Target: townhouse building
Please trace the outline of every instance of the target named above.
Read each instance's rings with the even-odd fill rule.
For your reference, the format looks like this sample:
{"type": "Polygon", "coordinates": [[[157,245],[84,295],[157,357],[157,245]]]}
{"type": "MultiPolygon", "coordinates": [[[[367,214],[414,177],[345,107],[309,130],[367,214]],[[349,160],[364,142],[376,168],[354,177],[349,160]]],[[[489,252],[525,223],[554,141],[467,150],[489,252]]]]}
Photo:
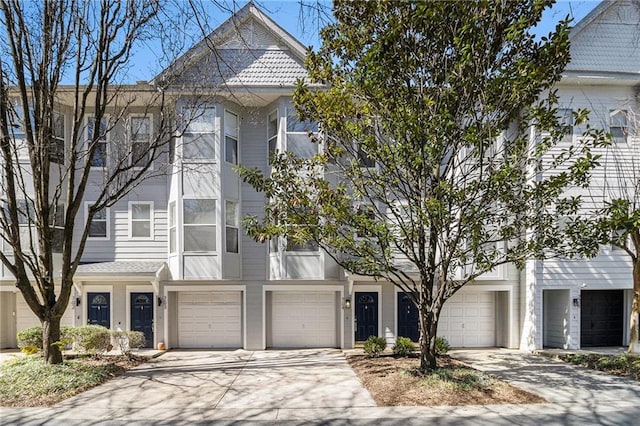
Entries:
{"type": "MultiPolygon", "coordinates": [[[[144,331],[150,347],[163,343],[169,348],[241,348],[257,350],[273,347],[326,347],[351,348],[371,335],[383,336],[392,343],[398,335],[418,339],[417,312],[407,297],[390,283],[350,274],[313,244],[297,245],[282,239],[260,244],[242,232],[241,217],[261,214],[266,199],[240,180],[234,169],[239,163],[268,172],[270,152],[288,150],[304,156],[319,152],[323,145],[311,143],[292,106],[292,94],[298,78],[305,78],[305,47],[251,2],[181,57],[179,61],[152,80],[129,89],[143,91],[160,86],[177,99],[176,117],[194,117],[175,140],[165,173],[146,181],[94,219],[63,325],[99,324],[112,329],[144,331]]],[[[625,254],[604,246],[600,257],[588,260],[529,261],[524,271],[503,264],[458,292],[444,306],[438,331],[454,347],[504,347],[531,350],[545,346],[571,348],[629,343],[628,315],[632,293],[630,265],[625,254]]],[[[589,107],[607,130],[635,140],[622,118],[637,107],[637,86],[640,82],[639,11],[636,2],[623,0],[601,3],[572,30],[572,60],[558,86],[562,110],[589,107]]],[[[2,267],[0,274],[0,347],[16,347],[15,332],[39,323],[15,288],[13,277],[2,267]]],[[[153,114],[136,118],[135,113],[127,122],[154,131],[153,114]]],[[[96,184],[106,164],[96,164],[96,184]]],[[[92,190],[88,190],[86,204],[92,203],[92,190]]]]}

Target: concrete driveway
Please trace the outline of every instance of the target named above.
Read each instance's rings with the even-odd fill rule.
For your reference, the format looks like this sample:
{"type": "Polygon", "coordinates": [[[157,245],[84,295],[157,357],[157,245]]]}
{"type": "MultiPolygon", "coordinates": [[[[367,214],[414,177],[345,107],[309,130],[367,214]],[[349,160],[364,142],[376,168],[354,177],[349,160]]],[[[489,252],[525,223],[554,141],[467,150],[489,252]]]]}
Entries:
{"type": "Polygon", "coordinates": [[[374,407],[375,403],[359,381],[340,350],[319,350],[261,351],[171,351],[145,365],[134,369],[122,376],[47,409],[1,409],[2,421],[19,424],[85,424],[106,421],[119,424],[134,423],[172,424],[178,422],[183,424],[219,420],[264,422],[269,423],[283,418],[325,418],[328,412],[339,412],[347,408],[374,407]]]}

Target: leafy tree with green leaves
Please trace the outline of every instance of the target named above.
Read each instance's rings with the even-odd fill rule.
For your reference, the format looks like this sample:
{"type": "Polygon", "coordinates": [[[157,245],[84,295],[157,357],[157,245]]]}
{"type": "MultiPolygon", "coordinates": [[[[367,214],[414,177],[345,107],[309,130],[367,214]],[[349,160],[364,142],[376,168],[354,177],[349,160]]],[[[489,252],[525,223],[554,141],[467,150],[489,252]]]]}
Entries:
{"type": "MultiPolygon", "coordinates": [[[[511,262],[520,267],[531,257],[593,253],[598,244],[578,238],[585,222],[577,213],[581,199],[565,194],[566,187],[588,184],[589,172],[598,164],[598,157],[591,154],[588,145],[598,143],[602,136],[593,131],[583,146],[564,146],[559,143],[565,130],[557,115],[553,87],[569,59],[568,21],[561,22],[553,33],[539,40],[531,33],[551,1],[473,1],[395,2],[335,1],[335,22],[322,29],[322,47],[307,57],[310,82],[300,82],[294,99],[301,118],[321,123],[321,132],[312,134],[313,142],[322,145],[322,154],[302,159],[287,151],[273,156],[269,175],[254,169],[240,169],[244,180],[266,195],[265,216],[246,218],[247,231],[260,242],[280,235],[299,243],[313,240],[350,273],[387,280],[409,295],[419,312],[421,371],[436,368],[436,331],[444,303],[465,285],[502,264],[511,262]]],[[[574,118],[578,122],[585,120],[586,111],[579,111],[574,118]]]]}

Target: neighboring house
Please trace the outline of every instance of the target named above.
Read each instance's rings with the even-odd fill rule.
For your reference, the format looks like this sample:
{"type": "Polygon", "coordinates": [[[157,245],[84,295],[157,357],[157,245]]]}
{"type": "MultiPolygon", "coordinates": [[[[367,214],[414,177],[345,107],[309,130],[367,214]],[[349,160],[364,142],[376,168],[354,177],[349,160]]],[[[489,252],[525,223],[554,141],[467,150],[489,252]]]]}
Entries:
{"type": "MultiPolygon", "coordinates": [[[[78,325],[94,323],[113,328],[145,330],[151,346],[163,342],[170,348],[211,348],[330,347],[349,348],[371,335],[385,336],[391,342],[399,335],[417,338],[417,311],[392,284],[349,274],[313,244],[302,246],[280,241],[264,244],[256,243],[241,230],[240,218],[248,214],[261,215],[265,199],[240,180],[233,169],[238,163],[268,171],[269,152],[289,149],[306,156],[323,147],[309,143],[291,105],[296,80],[307,76],[303,66],[306,48],[250,2],[152,82],[181,97],[177,117],[195,117],[175,145],[173,161],[166,178],[153,178],[94,220],[95,226],[76,277],[72,298],[62,324],[78,325]]],[[[444,305],[438,332],[455,347],[502,347],[532,349],[544,346],[577,347],[590,319],[599,314],[592,308],[606,303],[623,313],[609,320],[623,334],[605,342],[583,335],[582,346],[598,343],[620,345],[628,342],[627,315],[632,281],[626,256],[605,248],[601,257],[585,262],[530,262],[524,272],[510,265],[501,266],[461,290],[444,305]],[[581,319],[581,313],[589,312],[590,317],[581,319]]],[[[635,102],[634,85],[640,82],[640,57],[637,48],[639,13],[629,2],[602,3],[573,30],[572,62],[559,86],[563,108],[589,107],[608,117],[610,109],[625,109],[628,102],[635,102]]],[[[15,288],[13,278],[2,268],[0,276],[0,347],[15,347],[15,331],[39,323],[15,288]]]]}

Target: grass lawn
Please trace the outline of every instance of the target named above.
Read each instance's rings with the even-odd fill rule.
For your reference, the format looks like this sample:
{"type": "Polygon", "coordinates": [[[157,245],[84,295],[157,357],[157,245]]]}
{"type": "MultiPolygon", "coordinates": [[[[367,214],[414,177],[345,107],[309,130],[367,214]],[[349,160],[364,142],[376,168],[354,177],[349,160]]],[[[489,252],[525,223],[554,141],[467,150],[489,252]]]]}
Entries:
{"type": "Polygon", "coordinates": [[[471,368],[463,363],[445,355],[438,356],[438,369],[426,375],[418,373],[419,360],[415,358],[395,358],[389,355],[373,358],[363,355],[348,356],[348,361],[377,404],[381,406],[424,406],[447,405],[504,404],[539,403],[546,402],[543,398],[515,387],[494,377],[471,368]]]}
{"type": "Polygon", "coordinates": [[[143,362],[147,358],[132,356],[80,356],[72,358],[65,358],[64,363],[59,365],[46,365],[40,355],[17,357],[0,364],[0,406],[44,406],[53,404],[104,382],[143,362]]]}
{"type": "Polygon", "coordinates": [[[636,380],[640,380],[640,357],[635,354],[605,355],[603,354],[561,354],[556,357],[561,360],[568,363],[620,376],[629,377],[636,380]]]}

